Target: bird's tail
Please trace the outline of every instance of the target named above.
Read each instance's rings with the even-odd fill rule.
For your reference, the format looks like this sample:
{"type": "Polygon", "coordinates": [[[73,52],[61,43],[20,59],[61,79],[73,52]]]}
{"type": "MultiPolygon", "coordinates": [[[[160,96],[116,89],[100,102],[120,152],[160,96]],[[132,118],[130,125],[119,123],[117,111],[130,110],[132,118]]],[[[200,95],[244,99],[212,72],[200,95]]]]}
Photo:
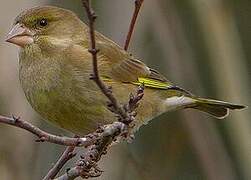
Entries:
{"type": "Polygon", "coordinates": [[[194,106],[191,108],[197,109],[204,112],[208,113],[215,117],[219,119],[222,119],[228,116],[229,112],[229,110],[242,109],[246,107],[242,105],[239,105],[226,102],[215,100],[208,99],[202,98],[194,98],[195,100],[195,106],[194,106]]]}

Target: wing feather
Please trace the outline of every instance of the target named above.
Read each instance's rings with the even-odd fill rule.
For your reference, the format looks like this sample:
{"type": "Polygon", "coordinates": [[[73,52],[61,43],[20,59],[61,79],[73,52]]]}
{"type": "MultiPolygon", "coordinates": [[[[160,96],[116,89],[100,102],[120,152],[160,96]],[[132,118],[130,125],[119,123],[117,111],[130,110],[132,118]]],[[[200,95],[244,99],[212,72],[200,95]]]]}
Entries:
{"type": "MultiPolygon", "coordinates": [[[[167,89],[173,86],[171,82],[170,82],[162,75],[157,71],[146,66],[144,63],[130,55],[129,53],[125,51],[118,45],[109,39],[97,32],[96,36],[99,41],[96,41],[97,46],[100,51],[98,54],[98,61],[100,73],[103,79],[110,82],[115,81],[120,81],[125,83],[140,84],[144,84],[145,87],[148,87],[162,89],[167,89]]],[[[86,47],[82,47],[86,49],[86,47]]]]}

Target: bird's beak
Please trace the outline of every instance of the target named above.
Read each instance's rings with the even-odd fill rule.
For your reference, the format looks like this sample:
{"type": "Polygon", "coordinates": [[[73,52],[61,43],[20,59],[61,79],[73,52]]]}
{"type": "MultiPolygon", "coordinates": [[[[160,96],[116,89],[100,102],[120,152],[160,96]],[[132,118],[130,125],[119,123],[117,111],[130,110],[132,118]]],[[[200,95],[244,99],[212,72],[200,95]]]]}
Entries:
{"type": "Polygon", "coordinates": [[[8,34],[6,38],[6,42],[9,42],[17,45],[21,47],[25,47],[23,46],[30,44],[34,42],[33,35],[34,35],[29,29],[18,23],[11,29],[11,30],[8,34]]]}

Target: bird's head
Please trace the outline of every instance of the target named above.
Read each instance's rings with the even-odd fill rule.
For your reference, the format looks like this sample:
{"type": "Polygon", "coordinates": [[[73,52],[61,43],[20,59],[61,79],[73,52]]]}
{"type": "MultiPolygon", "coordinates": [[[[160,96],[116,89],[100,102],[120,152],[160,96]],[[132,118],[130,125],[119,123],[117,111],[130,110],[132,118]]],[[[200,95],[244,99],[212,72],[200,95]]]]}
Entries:
{"type": "Polygon", "coordinates": [[[17,45],[21,47],[32,44],[38,42],[47,38],[67,39],[71,40],[78,35],[83,35],[82,38],[84,38],[83,32],[86,27],[84,23],[72,12],[68,10],[56,7],[50,6],[44,6],[42,7],[37,7],[24,11],[20,15],[16,17],[13,28],[12,28],[7,37],[6,41],[17,45]]]}

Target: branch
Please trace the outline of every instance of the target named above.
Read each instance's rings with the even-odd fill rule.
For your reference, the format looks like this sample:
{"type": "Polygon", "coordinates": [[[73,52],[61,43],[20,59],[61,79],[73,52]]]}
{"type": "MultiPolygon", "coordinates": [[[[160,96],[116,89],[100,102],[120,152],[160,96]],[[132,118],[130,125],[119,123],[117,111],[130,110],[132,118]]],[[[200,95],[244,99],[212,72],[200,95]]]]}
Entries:
{"type": "MultiPolygon", "coordinates": [[[[74,179],[79,176],[87,178],[88,177],[93,177],[100,176],[102,172],[98,167],[96,163],[100,160],[101,156],[106,153],[107,148],[117,137],[121,137],[128,138],[129,126],[125,123],[119,122],[115,122],[101,127],[94,132],[87,135],[83,138],[72,138],[56,136],[48,133],[34,126],[26,121],[20,119],[20,118],[0,116],[0,122],[24,129],[30,132],[38,137],[38,142],[44,142],[44,141],[68,146],[65,151],[60,158],[44,178],[43,180],[47,180],[52,179],[57,175],[60,170],[67,162],[69,160],[75,156],[73,152],[75,146],[82,146],[87,147],[86,154],[82,155],[76,166],[68,171],[64,175],[59,177],[58,180],[70,180],[74,179]]],[[[134,112],[143,96],[144,87],[140,85],[135,95],[131,95],[128,104],[125,104],[123,107],[130,116],[135,117],[136,113],[134,112]]]]}
{"type": "Polygon", "coordinates": [[[98,168],[97,163],[100,159],[102,155],[107,153],[106,152],[108,147],[116,138],[117,137],[121,135],[128,130],[128,126],[121,122],[115,122],[112,124],[106,125],[102,128],[99,130],[102,131],[102,135],[99,142],[95,143],[95,144],[88,147],[85,152],[81,157],[81,158],[76,164],[76,166],[70,169],[63,175],[57,178],[56,180],[72,180],[78,177],[86,178],[87,179],[91,177],[97,177],[101,175],[102,171],[98,168]]]}
{"type": "Polygon", "coordinates": [[[88,146],[94,143],[95,143],[96,139],[88,135],[86,137],[80,138],[71,138],[63,136],[57,136],[46,132],[42,130],[28,122],[21,119],[22,118],[17,118],[13,116],[12,118],[3,116],[0,115],[0,123],[2,123],[17,127],[24,129],[38,137],[37,142],[48,142],[66,146],[79,146],[77,147],[83,146],[87,147],[88,146]]]}
{"type": "Polygon", "coordinates": [[[44,180],[49,180],[54,179],[59,172],[66,163],[71,159],[76,156],[76,153],[73,153],[73,152],[75,148],[75,146],[70,146],[68,147],[67,147],[59,159],[48,173],[43,179],[44,180]]]}
{"type": "Polygon", "coordinates": [[[133,15],[131,21],[128,33],[126,39],[124,47],[124,51],[125,49],[127,52],[130,42],[131,38],[136,22],[142,3],[143,5],[144,0],[135,0],[135,6],[133,15]]]}

